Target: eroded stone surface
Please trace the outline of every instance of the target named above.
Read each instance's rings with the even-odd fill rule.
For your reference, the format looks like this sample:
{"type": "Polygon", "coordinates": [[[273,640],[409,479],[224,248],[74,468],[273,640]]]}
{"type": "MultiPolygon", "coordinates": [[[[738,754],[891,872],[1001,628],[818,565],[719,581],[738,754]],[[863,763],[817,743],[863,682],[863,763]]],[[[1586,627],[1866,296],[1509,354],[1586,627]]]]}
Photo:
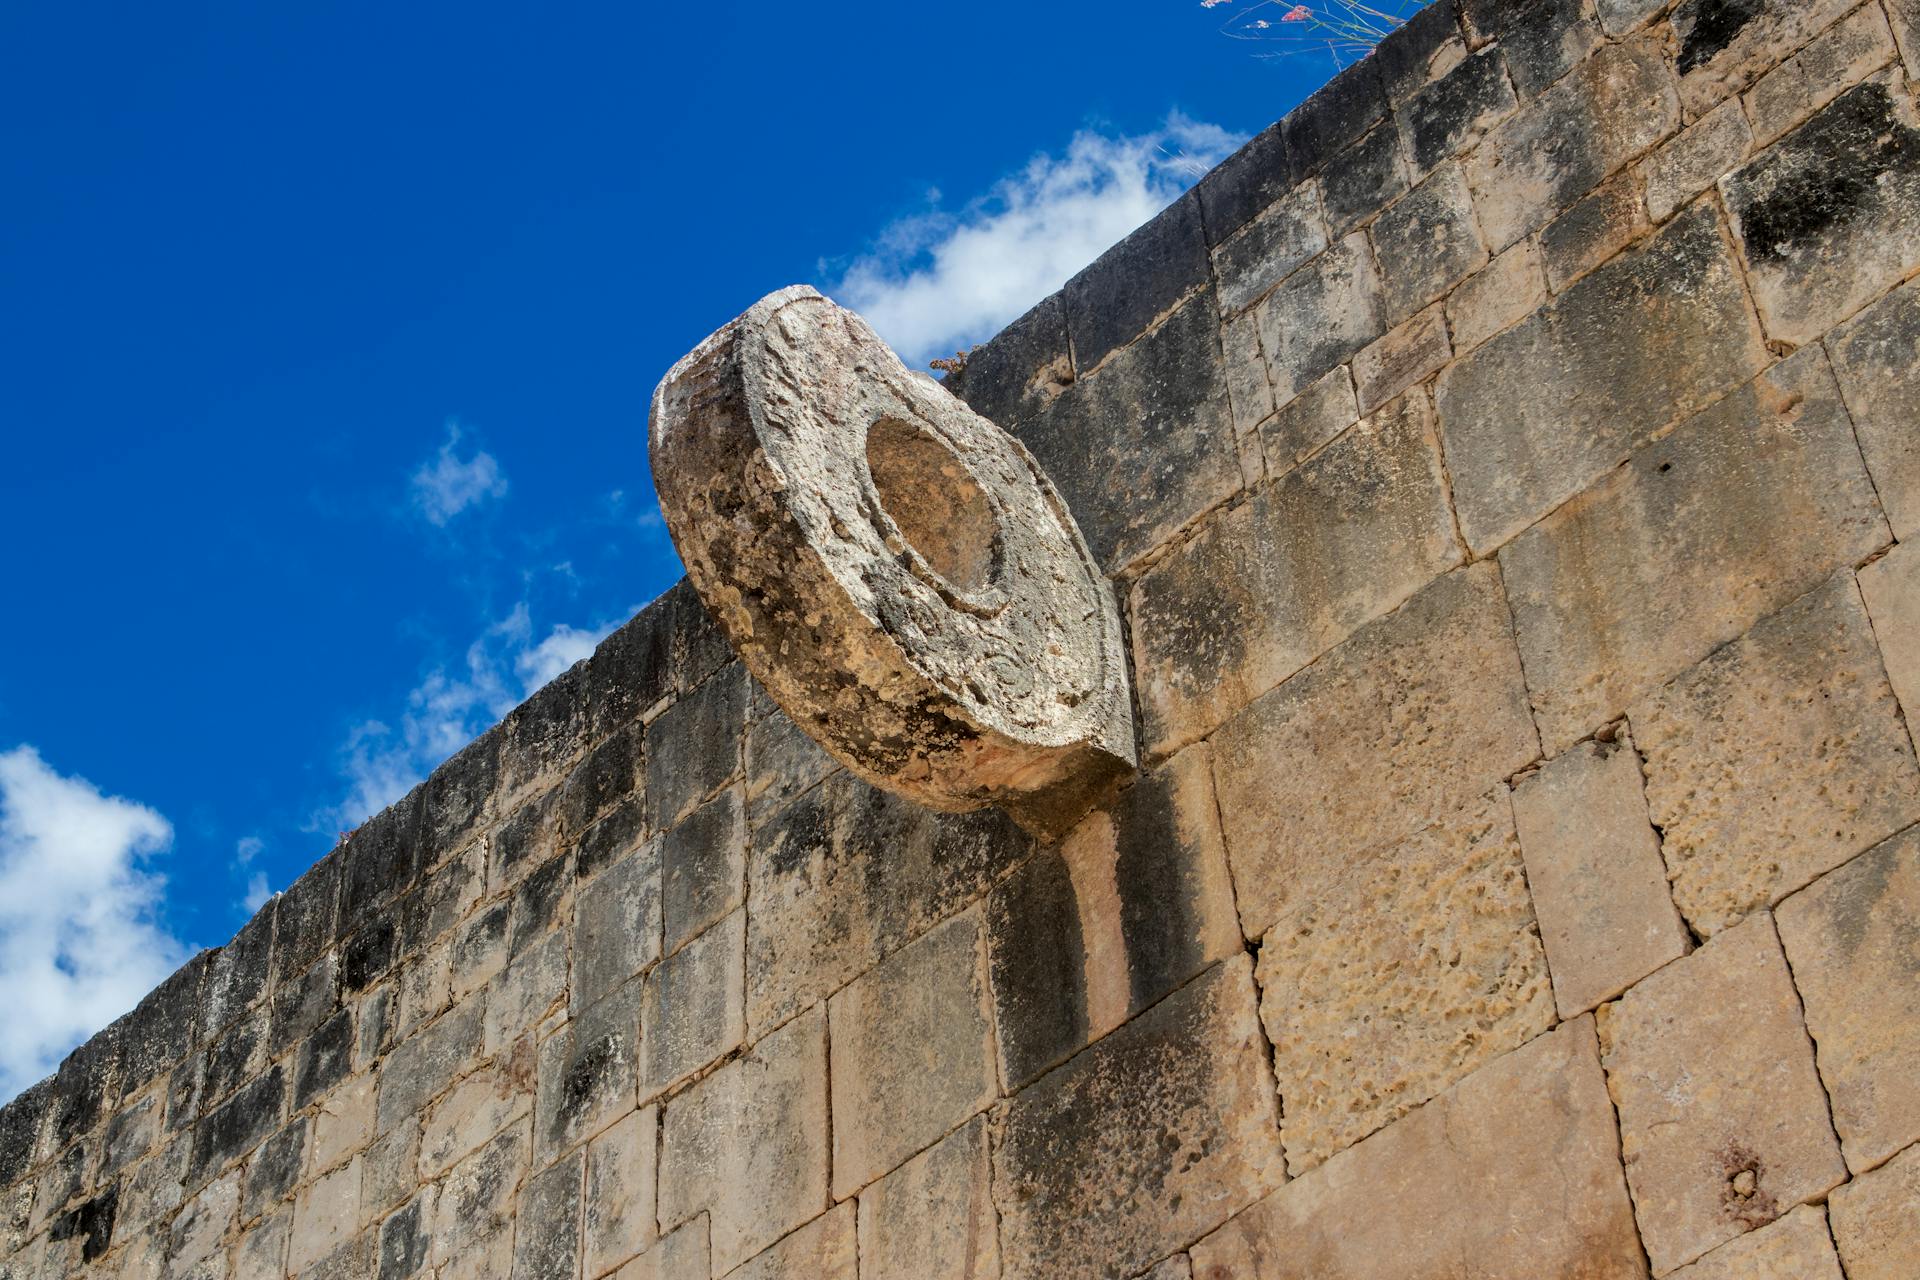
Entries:
{"type": "Polygon", "coordinates": [[[1794,57],[1763,76],[1745,96],[1747,114],[1754,120],[1756,144],[1766,145],[1897,56],[1885,13],[1877,5],[1865,5],[1835,24],[1794,57]]]}
{"type": "Polygon", "coordinates": [[[1364,232],[1353,232],[1283,281],[1257,308],[1261,340],[1277,402],[1283,405],[1386,331],[1380,280],[1364,232]]]}
{"type": "Polygon", "coordinates": [[[587,1276],[601,1276],[616,1264],[639,1253],[655,1239],[655,1190],[658,1120],[657,1108],[649,1106],[631,1113],[595,1138],[587,1147],[582,1234],[583,1260],[587,1276]]]}
{"type": "Polygon", "coordinates": [[[1385,266],[1382,283],[1388,323],[1397,325],[1490,260],[1475,221],[1472,197],[1460,166],[1446,163],[1384,212],[1368,232],[1377,258],[1385,266]]]}
{"type": "Polygon", "coordinates": [[[1830,1201],[1831,1228],[1850,1280],[1908,1280],[1913,1259],[1920,1254],[1920,1145],[1902,1153],[1882,1167],[1834,1191],[1830,1201]]]}
{"type": "Polygon", "coordinates": [[[1728,99],[1649,156],[1643,165],[1648,211],[1654,222],[1664,221],[1745,160],[1752,146],[1752,130],[1738,100],[1728,99]]]}
{"type": "Polygon", "coordinates": [[[1903,543],[1859,571],[1858,579],[1890,682],[1904,710],[1910,733],[1916,720],[1920,720],[1920,545],[1903,543]]]}
{"type": "Polygon", "coordinates": [[[1740,4],[1717,0],[1682,0],[1671,15],[1681,96],[1690,118],[1696,117],[1722,98],[1745,87],[1757,76],[1785,58],[1852,7],[1852,0],[1741,0],[1740,4]]]}
{"type": "Polygon", "coordinates": [[[1825,1210],[1818,1206],[1801,1205],[1782,1218],[1747,1235],[1726,1243],[1696,1262],[1671,1273],[1673,1280],[1844,1280],[1827,1225],[1825,1210]]]}
{"type": "Polygon", "coordinates": [[[736,1270],[729,1273],[729,1280],[855,1280],[858,1263],[856,1237],[855,1205],[844,1202],[827,1214],[806,1225],[736,1270]]]}
{"type": "Polygon", "coordinates": [[[736,911],[666,959],[645,980],[642,1092],[647,1095],[657,1093],[714,1061],[744,1041],[746,1030],[745,1018],[746,912],[736,911]]]}
{"type": "Polygon", "coordinates": [[[1864,456],[1896,535],[1905,540],[1920,534],[1920,434],[1911,429],[1920,416],[1920,280],[1900,288],[1834,332],[1827,342],[1864,456]]]}
{"type": "Polygon", "coordinates": [[[991,1173],[987,1118],[979,1117],[864,1190],[858,1200],[858,1244],[862,1280],[996,1280],[1001,1275],[997,1223],[990,1193],[991,1173]]]}

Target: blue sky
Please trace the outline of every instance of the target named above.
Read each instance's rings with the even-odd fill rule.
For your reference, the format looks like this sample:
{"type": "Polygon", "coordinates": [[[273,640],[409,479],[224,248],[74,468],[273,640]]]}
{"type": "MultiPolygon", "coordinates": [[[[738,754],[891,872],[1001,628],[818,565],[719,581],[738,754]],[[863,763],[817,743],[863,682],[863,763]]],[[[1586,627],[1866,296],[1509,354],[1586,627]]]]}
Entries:
{"type": "Polygon", "coordinates": [[[0,1097],[35,1078],[191,952],[226,940],[263,893],[283,887],[352,826],[681,574],[654,508],[643,438],[648,392],[673,359],[767,290],[806,280],[861,308],[913,359],[988,335],[1327,77],[1324,59],[1261,59],[1219,31],[1235,6],[1178,0],[1086,6],[978,1],[956,9],[858,5],[7,5],[0,20],[0,439],[6,623],[0,630],[0,987],[23,993],[24,1011],[0,1037],[0,1097]]]}

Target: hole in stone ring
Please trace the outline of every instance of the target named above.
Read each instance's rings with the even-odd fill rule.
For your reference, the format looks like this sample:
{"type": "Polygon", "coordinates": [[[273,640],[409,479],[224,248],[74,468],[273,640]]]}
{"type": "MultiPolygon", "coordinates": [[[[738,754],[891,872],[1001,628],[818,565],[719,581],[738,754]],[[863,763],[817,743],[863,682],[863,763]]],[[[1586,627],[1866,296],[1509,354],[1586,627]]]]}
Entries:
{"type": "Polygon", "coordinates": [[[866,440],[867,465],[880,503],[908,543],[939,576],[959,592],[972,593],[987,585],[993,577],[998,553],[998,524],[986,495],[964,463],[936,436],[921,426],[890,417],[877,420],[869,429],[866,440]]]}

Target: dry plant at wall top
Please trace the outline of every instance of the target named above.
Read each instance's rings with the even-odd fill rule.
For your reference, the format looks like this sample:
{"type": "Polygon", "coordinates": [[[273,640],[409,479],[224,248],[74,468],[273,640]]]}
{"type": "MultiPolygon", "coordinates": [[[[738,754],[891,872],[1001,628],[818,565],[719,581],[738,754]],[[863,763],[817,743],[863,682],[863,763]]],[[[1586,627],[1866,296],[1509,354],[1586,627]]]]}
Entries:
{"type": "Polygon", "coordinates": [[[1259,0],[1249,5],[1236,5],[1236,0],[1199,0],[1204,9],[1236,8],[1221,29],[1228,37],[1265,44],[1256,56],[1279,57],[1326,53],[1341,68],[1360,59],[1376,47],[1385,36],[1427,5],[1430,0],[1314,0],[1310,3],[1295,3],[1291,0],[1259,0]]]}

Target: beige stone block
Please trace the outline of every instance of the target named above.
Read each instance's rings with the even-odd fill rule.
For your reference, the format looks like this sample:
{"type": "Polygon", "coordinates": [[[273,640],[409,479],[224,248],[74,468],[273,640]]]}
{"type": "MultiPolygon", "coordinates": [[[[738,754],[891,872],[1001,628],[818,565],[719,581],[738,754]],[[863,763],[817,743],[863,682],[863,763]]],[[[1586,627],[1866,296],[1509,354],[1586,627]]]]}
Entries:
{"type": "Polygon", "coordinates": [[[1610,259],[1647,231],[1649,224],[1638,175],[1633,168],[1617,174],[1549,223],[1541,232],[1540,240],[1550,286],[1556,293],[1610,259]]]}
{"type": "Polygon", "coordinates": [[[658,1188],[661,1226],[673,1228],[704,1211],[709,1215],[713,1267],[723,1274],[825,1209],[828,1203],[828,1114],[825,1012],[817,1009],[791,1021],[666,1104],[658,1188]]]}
{"type": "Polygon", "coordinates": [[[1283,1181],[1273,1091],[1258,1023],[1249,961],[1237,959],[1224,962],[1008,1100],[996,1117],[994,1198],[1000,1215],[1004,1275],[1011,1280],[1060,1280],[1133,1274],[1208,1231],[1283,1181]]]}
{"type": "Polygon", "coordinates": [[[1487,265],[1490,255],[1475,218],[1473,197],[1460,165],[1446,162],[1384,210],[1367,231],[1376,259],[1383,265],[1382,284],[1388,324],[1397,326],[1429,303],[1445,295],[1456,283],[1487,265]]]}
{"type": "Polygon", "coordinates": [[[1806,349],[1635,454],[1625,466],[1515,539],[1500,554],[1535,713],[1548,748],[1556,752],[1619,716],[1633,698],[1681,671],[1882,544],[1889,536],[1835,383],[1818,347],[1806,349]]]}
{"type": "Polygon", "coordinates": [[[1287,1185],[1191,1248],[1194,1280],[1432,1280],[1437,1276],[1580,1277],[1584,1280],[1626,1280],[1647,1275],[1619,1162],[1614,1122],[1590,1020],[1583,1016],[1492,1062],[1413,1113],[1287,1185]]]}
{"type": "Polygon", "coordinates": [[[1873,1167],[1920,1138],[1920,949],[1916,949],[1915,921],[1920,920],[1920,828],[1911,828],[1830,873],[1779,905],[1778,926],[1792,967],[1848,1166],[1857,1173],[1873,1167]]]}
{"type": "Polygon", "coordinates": [[[1826,343],[1853,418],[1860,445],[1895,534],[1905,541],[1920,535],[1920,434],[1911,429],[1920,412],[1920,279],[1890,293],[1830,335],[1826,343]]]}
{"type": "Polygon", "coordinates": [[[1185,1254],[1179,1254],[1165,1260],[1142,1274],[1139,1280],[1193,1280],[1190,1258],[1185,1254]]]}
{"type": "Polygon", "coordinates": [[[981,909],[976,907],[923,935],[829,1000],[830,1041],[832,1045],[833,1191],[842,1200],[992,1103],[997,1093],[990,1000],[986,981],[981,909]]]}
{"type": "Polygon", "coordinates": [[[615,1280],[710,1280],[707,1216],[703,1214],[665,1235],[647,1252],[623,1266],[616,1274],[615,1280]]]}
{"type": "Polygon", "coordinates": [[[484,907],[462,922],[454,932],[451,951],[450,980],[452,996],[457,1001],[485,986],[504,969],[508,958],[510,902],[500,901],[484,907]]]}
{"type": "MultiPolygon", "coordinates": [[[[1265,359],[1260,349],[1257,325],[1251,314],[1244,314],[1223,324],[1222,337],[1227,389],[1235,435],[1242,441],[1253,439],[1257,457],[1259,428],[1274,412],[1274,397],[1267,377],[1265,359]]],[[[1259,472],[1247,473],[1243,466],[1243,479],[1250,483],[1257,480],[1259,472]]]]}
{"type": "Polygon", "coordinates": [[[392,1033],[396,1039],[404,1037],[445,1010],[451,1004],[451,945],[444,944],[411,959],[401,973],[398,985],[397,1005],[392,1033]]]}
{"type": "Polygon", "coordinates": [[[1613,741],[1581,743],[1516,784],[1512,803],[1533,902],[1561,1016],[1567,1019],[1588,1011],[1689,950],[1690,940],[1670,897],[1658,836],[1650,826],[1637,754],[1623,731],[1613,741]]]}
{"type": "Polygon", "coordinates": [[[1219,286],[1218,304],[1223,315],[1238,314],[1301,265],[1327,248],[1328,239],[1319,203],[1317,183],[1304,182],[1272,202],[1255,219],[1213,251],[1214,272],[1219,286]]]}
{"type": "Polygon", "coordinates": [[[418,1119],[410,1119],[375,1139],[362,1157],[362,1213],[370,1220],[411,1197],[422,1180],[419,1157],[421,1125],[418,1119]]]}
{"type": "Polygon", "coordinates": [[[1720,100],[1745,88],[1757,77],[1793,53],[1855,5],[1855,0],[1752,0],[1732,12],[1706,4],[1682,5],[1674,12],[1673,33],[1677,43],[1681,96],[1689,119],[1695,119],[1720,100]]]}
{"type": "Polygon", "coordinates": [[[533,1110],[537,1066],[531,1038],[516,1043],[513,1052],[464,1077],[426,1111],[419,1144],[419,1167],[422,1174],[432,1178],[533,1110]]]}
{"type": "Polygon", "coordinates": [[[1752,148],[1752,131],[1740,101],[1729,98],[1650,155],[1642,165],[1648,211],[1653,221],[1661,224],[1745,161],[1752,148]]]}
{"type": "Polygon", "coordinates": [[[655,1239],[658,1107],[649,1106],[633,1112],[594,1138],[587,1148],[583,1237],[583,1256],[587,1276],[599,1276],[645,1249],[655,1239]]]}
{"type": "Polygon", "coordinates": [[[1829,1201],[1831,1228],[1849,1280],[1911,1280],[1913,1260],[1920,1255],[1920,1145],[1906,1150],[1887,1164],[1835,1190],[1829,1201]]]}
{"type": "Polygon", "coordinates": [[[1900,702],[1910,728],[1920,717],[1920,544],[1904,542],[1858,572],[1858,579],[1890,684],[1900,702]]]}
{"type": "Polygon", "coordinates": [[[772,1247],[729,1274],[729,1280],[857,1280],[858,1259],[856,1242],[855,1205],[843,1202],[833,1210],[796,1231],[772,1247]]]}
{"type": "Polygon", "coordinates": [[[1361,411],[1369,413],[1436,371],[1452,357],[1442,306],[1436,304],[1425,309],[1356,354],[1352,365],[1361,411]]]}
{"type": "Polygon", "coordinates": [[[495,1055],[520,1036],[537,1027],[548,1012],[564,1007],[568,989],[569,966],[567,934],[564,930],[549,933],[539,943],[514,955],[486,989],[483,1052],[495,1055]]]}
{"type": "Polygon", "coordinates": [[[311,1119],[310,1168],[329,1169],[349,1156],[364,1149],[372,1139],[374,1131],[375,1076],[363,1075],[344,1082],[329,1093],[311,1119]]]}
{"type": "Polygon", "coordinates": [[[287,1258],[289,1271],[298,1273],[327,1257],[354,1237],[360,1225],[361,1165],[357,1158],[330,1172],[323,1174],[295,1195],[287,1258]]]}
{"type": "Polygon", "coordinates": [[[523,1121],[497,1135],[483,1147],[463,1159],[436,1185],[429,1219],[432,1264],[443,1268],[441,1275],[505,1275],[512,1256],[512,1230],[517,1193],[529,1170],[531,1155],[530,1123],[523,1121]]]}
{"type": "Polygon", "coordinates": [[[639,1049],[644,1039],[641,1022],[641,994],[638,982],[631,982],[553,1030],[540,1044],[535,1105],[534,1154],[536,1167],[544,1167],[555,1158],[634,1109],[640,1068],[639,1049]]]}
{"type": "Polygon", "coordinates": [[[1136,585],[1132,605],[1137,681],[1149,751],[1162,755],[1200,737],[1378,615],[1389,611],[1462,558],[1448,509],[1438,443],[1427,398],[1418,390],[1360,424],[1239,507],[1218,514],[1136,585]]]}
{"type": "Polygon", "coordinates": [[[740,908],[662,962],[646,977],[642,1010],[642,1096],[656,1095],[732,1050],[744,1041],[746,1032],[744,1011],[746,911],[740,908]]]}
{"type": "MultiPolygon", "coordinates": [[[[234,1275],[250,1280],[259,1277],[276,1280],[286,1274],[286,1256],[292,1217],[291,1211],[284,1211],[250,1226],[234,1244],[232,1250],[232,1270],[234,1275]]],[[[165,1273],[163,1267],[149,1272],[130,1269],[123,1274],[129,1276],[151,1276],[151,1280],[163,1280],[165,1273]]]]}
{"type": "Polygon", "coordinates": [[[1554,1024],[1553,1001],[1505,786],[1473,805],[1398,843],[1339,860],[1297,859],[1290,868],[1290,904],[1264,936],[1256,973],[1283,1111],[1281,1128],[1290,1170],[1296,1176],[1416,1107],[1484,1062],[1524,1043],[1554,1024]]]}
{"type": "Polygon", "coordinates": [[[1754,123],[1755,143],[1762,147],[1774,141],[1845,91],[1898,56],[1886,16],[1878,5],[1868,3],[1839,21],[1792,58],[1760,78],[1745,95],[1745,112],[1754,123]]]}
{"type": "Polygon", "coordinates": [[[1485,562],[1440,577],[1392,614],[1364,628],[1314,665],[1259,699],[1219,731],[1213,743],[1216,783],[1244,932],[1256,937],[1295,903],[1296,868],[1303,863],[1334,867],[1369,849],[1400,839],[1469,802],[1538,757],[1538,744],[1526,709],[1520,665],[1496,568],[1485,562]]]}
{"type": "Polygon", "coordinates": [[[859,1199],[857,1231],[862,1280],[998,1280],[1000,1269],[996,1223],[991,1197],[991,1168],[986,1117],[979,1117],[861,1191],[859,1199]]]}
{"type": "Polygon", "coordinates": [[[1830,1237],[1824,1208],[1803,1204],[1769,1225],[1720,1246],[1696,1262],[1670,1273],[1671,1280],[1845,1280],[1830,1237]]]}
{"type": "MultiPolygon", "coordinates": [[[[174,1270],[184,1271],[219,1252],[227,1232],[234,1223],[240,1196],[240,1171],[235,1169],[210,1183],[182,1205],[172,1222],[169,1261],[174,1270]]],[[[348,1206],[347,1234],[351,1234],[353,1207],[348,1206]]]]}
{"type": "Polygon", "coordinates": [[[1635,741],[1644,756],[1649,808],[1660,830],[1676,903],[1697,932],[1710,934],[1793,891],[1920,817],[1920,774],[1851,574],[1843,574],[1776,614],[1629,709],[1635,741]]]}
{"type": "Polygon", "coordinates": [[[1345,363],[1327,373],[1283,407],[1261,428],[1263,453],[1272,474],[1280,475],[1349,428],[1359,417],[1354,386],[1349,368],[1345,363]]]}
{"type": "Polygon", "coordinates": [[[1646,979],[1601,1012],[1603,1056],[1620,1121],[1625,1165],[1643,1240],[1656,1275],[1689,1263],[1725,1241],[1772,1221],[1797,1204],[1815,1200],[1846,1177],[1789,971],[1770,917],[1760,913],[1646,979]]]}
{"type": "Polygon", "coordinates": [[[1521,240],[1496,256],[1486,267],[1460,284],[1445,301],[1446,313],[1456,352],[1462,354],[1527,316],[1546,301],[1547,291],[1543,258],[1535,239],[1521,240]]]}

